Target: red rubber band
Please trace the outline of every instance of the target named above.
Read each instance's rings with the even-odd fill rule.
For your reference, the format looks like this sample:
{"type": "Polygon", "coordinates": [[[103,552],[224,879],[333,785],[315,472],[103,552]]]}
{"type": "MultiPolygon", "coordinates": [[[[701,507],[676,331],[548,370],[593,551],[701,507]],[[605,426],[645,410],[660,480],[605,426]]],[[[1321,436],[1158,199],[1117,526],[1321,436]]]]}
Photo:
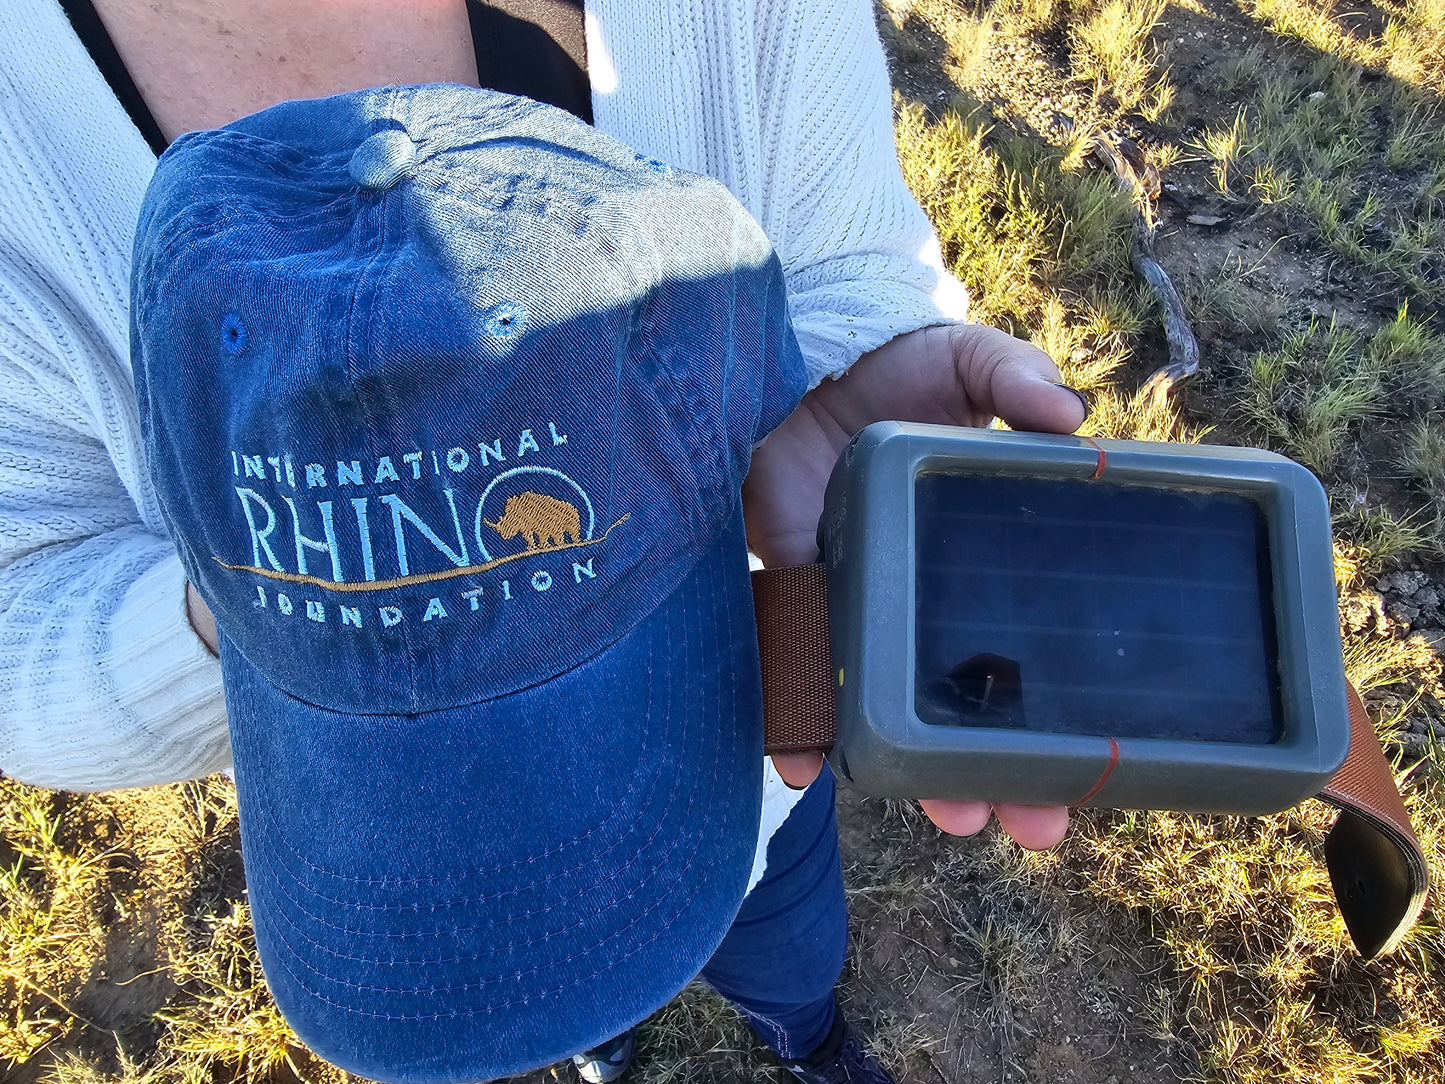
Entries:
{"type": "Polygon", "coordinates": [[[1119,761],[1120,751],[1116,741],[1111,736],[1108,740],[1110,747],[1110,759],[1100,778],[1094,787],[1075,803],[1081,805],[1093,797],[1103,788],[1119,761]]]}

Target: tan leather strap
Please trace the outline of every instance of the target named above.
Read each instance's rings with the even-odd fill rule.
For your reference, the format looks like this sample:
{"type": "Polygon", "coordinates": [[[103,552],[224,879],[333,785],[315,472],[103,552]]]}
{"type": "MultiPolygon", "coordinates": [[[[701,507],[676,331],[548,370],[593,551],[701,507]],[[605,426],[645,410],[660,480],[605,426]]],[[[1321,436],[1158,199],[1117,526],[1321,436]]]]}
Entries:
{"type": "Polygon", "coordinates": [[[1341,913],[1358,951],[1367,958],[1392,950],[1417,920],[1426,902],[1429,877],[1424,855],[1371,722],[1358,693],[1351,684],[1347,687],[1351,724],[1351,742],[1346,761],[1318,797],[1342,811],[1324,844],[1326,862],[1341,913]]]}
{"type": "MultiPolygon", "coordinates": [[[[1360,954],[1367,958],[1392,950],[1420,916],[1428,890],[1428,869],[1390,769],[1358,693],[1349,686],[1351,742],[1346,761],[1318,797],[1342,810],[1323,848],[1341,914],[1360,954]]],[[[833,695],[835,683],[828,637],[826,572],[823,564],[754,571],[753,586],[763,679],[766,752],[828,751],[836,734],[833,695]]]]}

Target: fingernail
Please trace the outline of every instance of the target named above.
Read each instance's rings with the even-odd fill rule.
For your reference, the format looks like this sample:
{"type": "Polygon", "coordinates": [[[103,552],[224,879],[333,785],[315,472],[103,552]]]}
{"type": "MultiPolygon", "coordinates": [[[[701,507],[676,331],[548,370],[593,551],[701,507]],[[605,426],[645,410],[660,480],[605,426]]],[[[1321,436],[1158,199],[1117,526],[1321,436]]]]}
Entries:
{"type": "Polygon", "coordinates": [[[1069,385],[1059,382],[1051,382],[1056,386],[1070,392],[1078,398],[1085,411],[1084,420],[1088,419],[1092,413],[1090,401],[1083,392],[1069,385]]]}

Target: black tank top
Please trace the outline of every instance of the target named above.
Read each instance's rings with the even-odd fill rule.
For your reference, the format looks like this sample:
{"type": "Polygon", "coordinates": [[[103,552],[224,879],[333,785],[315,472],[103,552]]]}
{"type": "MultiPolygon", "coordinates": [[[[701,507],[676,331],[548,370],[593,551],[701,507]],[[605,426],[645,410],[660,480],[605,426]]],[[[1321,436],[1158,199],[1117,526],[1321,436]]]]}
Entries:
{"type": "MultiPolygon", "coordinates": [[[[527,97],[563,108],[590,124],[593,119],[586,53],[583,0],[465,0],[481,86],[527,97]]],[[[168,144],[130,75],[91,0],[59,0],[73,28],[148,144],[159,156],[168,144]]]]}

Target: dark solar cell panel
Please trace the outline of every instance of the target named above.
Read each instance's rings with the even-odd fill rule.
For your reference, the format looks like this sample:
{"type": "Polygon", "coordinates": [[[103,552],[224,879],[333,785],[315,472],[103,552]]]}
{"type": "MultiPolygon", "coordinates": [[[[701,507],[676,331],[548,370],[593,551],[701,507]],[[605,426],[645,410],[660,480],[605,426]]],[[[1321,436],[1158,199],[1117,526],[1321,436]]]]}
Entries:
{"type": "Polygon", "coordinates": [[[1281,722],[1265,518],[1251,501],[1237,495],[1018,477],[1004,478],[925,472],[916,480],[916,712],[922,721],[938,725],[1013,727],[1056,733],[1267,743],[1279,738],[1281,722]]]}

